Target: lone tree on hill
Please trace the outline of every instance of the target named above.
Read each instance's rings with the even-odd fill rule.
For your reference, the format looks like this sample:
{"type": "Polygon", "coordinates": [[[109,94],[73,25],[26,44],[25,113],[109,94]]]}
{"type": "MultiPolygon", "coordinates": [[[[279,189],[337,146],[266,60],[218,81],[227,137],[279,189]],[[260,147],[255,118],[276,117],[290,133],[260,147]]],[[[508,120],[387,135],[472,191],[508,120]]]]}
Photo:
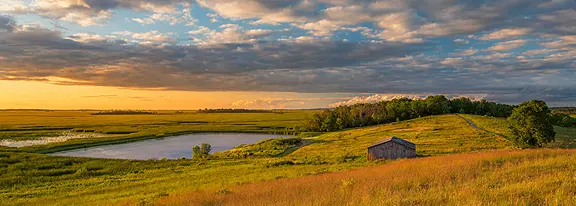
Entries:
{"type": "Polygon", "coordinates": [[[211,145],[209,144],[204,143],[200,146],[194,146],[192,149],[193,156],[191,157],[194,159],[204,158],[208,157],[211,150],[211,145]]]}
{"type": "Polygon", "coordinates": [[[540,147],[544,144],[551,142],[555,140],[555,132],[550,118],[551,116],[551,110],[549,109],[544,101],[536,100],[521,103],[518,107],[513,109],[511,116],[507,118],[508,125],[512,140],[521,147],[540,147]]]}

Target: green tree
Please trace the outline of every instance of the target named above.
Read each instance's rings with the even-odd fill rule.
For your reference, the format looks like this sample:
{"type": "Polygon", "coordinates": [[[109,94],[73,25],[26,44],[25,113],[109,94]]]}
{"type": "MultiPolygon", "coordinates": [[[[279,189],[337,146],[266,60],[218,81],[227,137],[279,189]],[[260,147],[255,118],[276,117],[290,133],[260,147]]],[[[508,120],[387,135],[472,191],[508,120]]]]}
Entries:
{"type": "Polygon", "coordinates": [[[192,149],[192,158],[195,159],[201,158],[202,154],[201,156],[200,147],[198,146],[194,146],[192,149]]]}
{"type": "Polygon", "coordinates": [[[513,109],[511,116],[507,119],[508,125],[512,140],[521,147],[540,147],[544,144],[554,141],[555,137],[555,132],[551,120],[551,112],[544,101],[533,100],[531,101],[521,103],[518,107],[513,109]]]}
{"type": "Polygon", "coordinates": [[[191,157],[194,159],[200,159],[205,158],[209,156],[211,150],[211,146],[210,144],[202,143],[201,146],[194,146],[192,149],[193,156],[191,157]]]}
{"type": "Polygon", "coordinates": [[[207,157],[210,153],[212,149],[210,144],[204,143],[202,143],[201,145],[200,152],[205,156],[203,157],[207,157]]]}

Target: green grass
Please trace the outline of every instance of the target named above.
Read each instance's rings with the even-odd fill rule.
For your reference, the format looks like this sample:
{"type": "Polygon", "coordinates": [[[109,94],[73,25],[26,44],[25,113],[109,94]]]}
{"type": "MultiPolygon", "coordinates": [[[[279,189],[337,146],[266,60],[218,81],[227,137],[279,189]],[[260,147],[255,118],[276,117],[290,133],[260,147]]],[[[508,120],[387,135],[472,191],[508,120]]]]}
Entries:
{"type": "MultiPolygon", "coordinates": [[[[507,124],[505,118],[499,118],[483,116],[473,115],[469,115],[463,114],[464,117],[471,120],[480,127],[492,132],[500,134],[504,136],[509,136],[507,124]]],[[[554,129],[556,133],[556,141],[543,146],[550,148],[576,148],[576,128],[569,128],[559,127],[555,126],[554,129]]]]}
{"type": "Polygon", "coordinates": [[[478,205],[576,205],[576,150],[556,150],[545,149],[539,150],[496,151],[453,155],[395,161],[389,164],[362,168],[349,171],[305,177],[231,186],[223,188],[169,195],[161,198],[157,205],[331,205],[478,205]]]}
{"type": "MultiPolygon", "coordinates": [[[[80,139],[73,139],[65,142],[34,146],[18,149],[19,151],[40,152],[45,153],[106,144],[121,143],[160,136],[167,136],[199,132],[240,132],[284,134],[294,132],[294,128],[315,111],[305,110],[286,110],[282,114],[270,113],[198,113],[191,111],[180,113],[173,111],[161,111],[154,115],[89,115],[95,111],[0,111],[0,139],[26,140],[57,136],[66,131],[84,131],[100,133],[109,135],[105,137],[80,139]]],[[[0,147],[0,150],[15,150],[0,147]]]]}
{"type": "MultiPolygon", "coordinates": [[[[378,164],[387,162],[366,162],[366,146],[377,140],[393,135],[409,140],[417,144],[417,152],[419,156],[433,156],[499,149],[510,149],[514,148],[509,141],[498,136],[476,130],[467,124],[466,121],[454,115],[444,115],[421,118],[403,122],[323,134],[303,134],[304,141],[311,144],[305,146],[292,142],[263,141],[257,144],[238,148],[240,154],[262,152],[261,154],[230,158],[218,154],[207,160],[152,160],[144,161],[95,159],[91,158],[57,157],[21,152],[0,152],[0,205],[25,204],[64,205],[87,203],[96,204],[130,203],[137,204],[153,203],[163,196],[189,191],[222,188],[232,185],[312,175],[345,170],[378,164]]],[[[258,116],[279,114],[233,114],[230,118],[216,122],[217,117],[223,118],[222,114],[208,114],[216,116],[198,116],[194,119],[190,118],[196,114],[187,114],[189,121],[216,121],[202,127],[234,124],[251,122],[261,127],[267,125],[281,126],[280,122],[286,126],[295,125],[294,120],[306,113],[294,112],[295,114],[285,113],[286,117],[276,116],[258,116]],[[266,117],[271,118],[270,122],[264,121],[266,117]]],[[[81,122],[118,122],[112,125],[127,124],[118,119],[92,120],[81,118],[78,122],[54,123],[48,126],[63,126],[68,123],[78,129],[81,122]]],[[[147,115],[140,115],[136,117],[126,117],[125,122],[140,121],[146,122],[146,118],[151,118],[147,125],[158,125],[158,118],[167,118],[171,121],[185,121],[170,119],[176,117],[158,117],[147,115]]],[[[28,127],[37,123],[29,118],[24,118],[29,122],[19,127],[28,127]]],[[[93,124],[85,123],[85,128],[94,128],[93,124]]],[[[124,116],[112,116],[117,119],[124,116]]],[[[138,127],[144,125],[133,123],[138,127]]]]}

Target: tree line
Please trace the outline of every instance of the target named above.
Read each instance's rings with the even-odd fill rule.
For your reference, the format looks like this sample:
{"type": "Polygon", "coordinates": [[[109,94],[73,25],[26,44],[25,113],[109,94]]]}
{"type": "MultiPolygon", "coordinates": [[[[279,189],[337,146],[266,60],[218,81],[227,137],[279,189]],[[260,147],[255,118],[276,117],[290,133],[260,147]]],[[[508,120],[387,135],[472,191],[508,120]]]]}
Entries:
{"type": "Polygon", "coordinates": [[[438,95],[416,100],[405,98],[396,99],[389,101],[383,101],[375,103],[365,103],[341,106],[314,114],[311,118],[304,122],[300,129],[304,131],[326,132],[339,130],[347,128],[353,128],[401,121],[425,116],[457,113],[483,115],[498,117],[507,117],[511,115],[514,106],[505,104],[501,104],[484,100],[478,101],[473,101],[468,98],[463,97],[451,100],[442,95],[438,95]]]}
{"type": "Polygon", "coordinates": [[[557,108],[552,108],[552,112],[555,114],[561,114],[572,115],[576,115],[576,107],[555,107],[557,108]]]}
{"type": "Polygon", "coordinates": [[[228,108],[212,109],[204,108],[206,109],[201,109],[196,112],[199,113],[282,113],[281,111],[273,110],[269,110],[249,109],[238,109],[228,108]]]}

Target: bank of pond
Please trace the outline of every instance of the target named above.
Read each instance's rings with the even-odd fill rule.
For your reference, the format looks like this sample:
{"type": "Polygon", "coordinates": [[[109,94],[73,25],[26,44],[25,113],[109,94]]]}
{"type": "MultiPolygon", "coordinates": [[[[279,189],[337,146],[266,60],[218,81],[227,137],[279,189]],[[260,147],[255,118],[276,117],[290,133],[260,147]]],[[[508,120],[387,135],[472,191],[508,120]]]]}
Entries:
{"type": "Polygon", "coordinates": [[[168,159],[191,158],[192,154],[192,147],[205,143],[211,145],[212,148],[211,153],[226,151],[234,148],[239,145],[252,144],[265,139],[271,139],[285,137],[290,137],[286,135],[260,134],[246,133],[196,133],[194,134],[157,138],[119,144],[104,145],[52,153],[48,155],[59,156],[86,157],[116,159],[132,159],[137,160],[160,159],[164,158],[168,159]]]}

